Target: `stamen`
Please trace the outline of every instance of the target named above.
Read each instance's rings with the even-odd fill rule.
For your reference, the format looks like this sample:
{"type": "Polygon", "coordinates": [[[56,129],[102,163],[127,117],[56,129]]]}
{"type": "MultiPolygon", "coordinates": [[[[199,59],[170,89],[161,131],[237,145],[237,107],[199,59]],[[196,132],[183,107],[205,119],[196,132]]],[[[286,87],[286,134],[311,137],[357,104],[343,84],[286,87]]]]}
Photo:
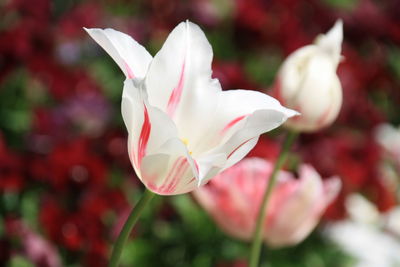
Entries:
{"type": "MultiPolygon", "coordinates": [[[[188,147],[189,141],[188,139],[184,138],[181,139],[181,141],[186,145],[184,146],[188,147]]],[[[189,154],[192,155],[192,151],[189,151],[189,154]]]]}

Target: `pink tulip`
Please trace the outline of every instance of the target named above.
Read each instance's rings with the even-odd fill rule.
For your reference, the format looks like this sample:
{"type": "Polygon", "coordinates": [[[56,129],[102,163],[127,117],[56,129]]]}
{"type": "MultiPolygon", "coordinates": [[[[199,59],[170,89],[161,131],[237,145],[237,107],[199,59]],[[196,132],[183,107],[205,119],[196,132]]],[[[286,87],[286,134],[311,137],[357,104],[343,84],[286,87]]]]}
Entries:
{"type": "MultiPolygon", "coordinates": [[[[337,195],[341,186],[340,180],[337,176],[323,181],[318,173],[309,165],[304,164],[300,168],[298,180],[290,172],[280,171],[268,206],[266,218],[264,223],[263,238],[270,246],[277,247],[297,244],[307,237],[318,223],[321,216],[327,207],[337,195]]],[[[195,198],[215,220],[218,225],[227,233],[242,240],[250,240],[254,230],[257,216],[266,184],[274,166],[268,161],[258,158],[247,158],[214,178],[208,185],[194,191],[195,198]]]]}

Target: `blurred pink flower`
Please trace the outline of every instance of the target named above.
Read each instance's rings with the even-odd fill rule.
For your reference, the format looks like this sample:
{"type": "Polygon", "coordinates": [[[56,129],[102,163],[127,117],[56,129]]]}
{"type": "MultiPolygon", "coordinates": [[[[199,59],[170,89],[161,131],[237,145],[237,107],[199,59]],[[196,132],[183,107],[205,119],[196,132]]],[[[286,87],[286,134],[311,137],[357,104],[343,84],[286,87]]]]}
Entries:
{"type": "MultiPolygon", "coordinates": [[[[340,178],[334,177],[323,181],[318,173],[310,165],[301,165],[298,180],[290,173],[281,170],[278,176],[277,183],[271,197],[264,225],[263,238],[270,246],[277,247],[297,244],[307,237],[317,224],[324,211],[337,195],[341,186],[340,178]]],[[[194,191],[194,196],[198,201],[215,220],[218,225],[227,233],[242,240],[250,240],[254,230],[256,219],[267,181],[272,171],[273,165],[268,161],[258,158],[247,158],[214,178],[207,186],[194,191]]]]}
{"type": "Polygon", "coordinates": [[[57,250],[55,246],[38,234],[32,230],[21,221],[17,220],[10,220],[7,224],[8,231],[12,234],[16,236],[21,239],[22,244],[24,253],[27,257],[30,260],[38,266],[49,267],[61,267],[61,261],[57,250]]]}
{"type": "Polygon", "coordinates": [[[283,107],[274,99],[259,92],[247,90],[236,90],[222,91],[219,81],[211,78],[212,71],[211,64],[213,55],[212,48],[200,27],[188,21],[181,23],[171,32],[160,51],[153,58],[146,49],[126,34],[110,29],[86,29],[90,36],[103,47],[119,66],[126,76],[122,99],[122,115],[129,134],[128,143],[128,150],[132,164],[138,176],[148,189],[158,194],[165,195],[181,194],[192,191],[198,186],[204,184],[214,176],[242,159],[256,144],[260,135],[279,126],[288,118],[298,114],[294,111],[283,107]]]}

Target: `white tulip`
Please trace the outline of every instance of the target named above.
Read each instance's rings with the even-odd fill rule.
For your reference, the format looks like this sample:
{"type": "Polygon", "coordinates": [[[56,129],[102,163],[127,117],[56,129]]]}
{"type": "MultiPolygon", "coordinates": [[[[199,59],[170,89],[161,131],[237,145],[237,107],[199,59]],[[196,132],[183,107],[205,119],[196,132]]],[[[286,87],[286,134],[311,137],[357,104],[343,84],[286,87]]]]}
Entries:
{"type": "Polygon", "coordinates": [[[300,112],[301,116],[296,117],[287,121],[285,125],[290,128],[300,131],[310,132],[318,130],[331,124],[338,116],[342,103],[342,88],[336,70],[341,58],[341,47],[343,36],[343,30],[342,21],[339,20],[327,34],[323,34],[317,37],[314,44],[305,46],[295,51],[285,60],[278,73],[274,88],[274,94],[283,105],[294,109],[300,112]]]}
{"type": "Polygon", "coordinates": [[[158,194],[165,195],[182,194],[193,190],[206,182],[221,171],[231,166],[243,158],[256,144],[260,135],[279,126],[288,118],[297,114],[295,111],[282,107],[277,100],[259,92],[247,90],[236,90],[222,91],[219,81],[211,78],[212,49],[202,30],[195,24],[187,21],[181,23],[171,32],[160,51],[153,57],[140,45],[126,34],[110,29],[86,29],[90,35],[116,62],[126,76],[122,99],[122,115],[128,131],[128,150],[132,164],[138,176],[148,189],[158,194]]]}

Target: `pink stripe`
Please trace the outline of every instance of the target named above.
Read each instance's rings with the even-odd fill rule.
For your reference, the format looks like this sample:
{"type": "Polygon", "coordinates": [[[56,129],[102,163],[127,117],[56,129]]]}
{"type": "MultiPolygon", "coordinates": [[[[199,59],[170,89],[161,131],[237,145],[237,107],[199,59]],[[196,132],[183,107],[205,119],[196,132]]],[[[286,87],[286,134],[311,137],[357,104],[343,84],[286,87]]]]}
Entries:
{"type": "Polygon", "coordinates": [[[153,183],[149,183],[148,186],[151,190],[161,194],[166,194],[173,193],[186,170],[188,165],[187,164],[187,159],[184,157],[179,157],[174,163],[168,173],[164,182],[161,186],[158,186],[153,183]]]}
{"type": "Polygon", "coordinates": [[[222,129],[221,134],[223,134],[240,121],[244,119],[247,115],[244,115],[240,116],[236,118],[231,121],[222,129]]]}
{"type": "Polygon", "coordinates": [[[180,101],[183,89],[184,84],[185,66],[185,59],[184,62],[182,65],[180,76],[178,84],[173,90],[170,96],[167,106],[167,113],[172,117],[180,101]]]}
{"type": "Polygon", "coordinates": [[[174,176],[178,169],[177,170],[178,165],[180,162],[182,158],[183,157],[179,157],[174,163],[168,173],[163,183],[159,188],[162,192],[164,192],[166,187],[171,183],[171,178],[172,180],[174,176]]]}
{"type": "Polygon", "coordinates": [[[251,139],[253,138],[249,139],[246,141],[242,143],[230,153],[227,157],[228,160],[232,155],[234,153],[241,147],[247,143],[251,140],[253,140],[251,139]]]}
{"type": "MultiPolygon", "coordinates": [[[[199,173],[199,168],[198,164],[196,160],[193,160],[195,165],[195,167],[197,171],[198,175],[199,173]]],[[[194,177],[185,185],[188,185],[192,183],[192,182],[196,180],[196,177],[194,177]]]]}
{"type": "Polygon", "coordinates": [[[177,171],[174,176],[171,182],[167,187],[165,191],[165,193],[170,193],[174,191],[175,191],[179,181],[181,180],[182,176],[185,172],[187,168],[187,160],[184,158],[179,165],[177,171]]]}
{"type": "Polygon", "coordinates": [[[145,156],[146,152],[147,145],[149,140],[151,129],[151,125],[146,105],[143,102],[144,110],[144,119],[140,135],[139,139],[138,148],[138,168],[141,164],[141,161],[144,156],[145,156]]]}
{"type": "Polygon", "coordinates": [[[193,159],[197,172],[199,173],[199,167],[197,161],[193,159]]]}
{"type": "Polygon", "coordinates": [[[180,156],[174,163],[168,173],[166,178],[164,182],[160,187],[160,189],[164,190],[168,183],[169,185],[171,182],[172,177],[174,177],[175,173],[177,170],[178,165],[180,162],[182,158],[180,156]]]}
{"type": "Polygon", "coordinates": [[[196,177],[194,177],[186,184],[188,185],[195,181],[196,179],[196,177]]]}
{"type": "Polygon", "coordinates": [[[135,77],[135,76],[132,70],[128,64],[127,65],[126,61],[123,61],[124,65],[128,75],[127,77],[130,79],[136,78],[135,77]]]}

